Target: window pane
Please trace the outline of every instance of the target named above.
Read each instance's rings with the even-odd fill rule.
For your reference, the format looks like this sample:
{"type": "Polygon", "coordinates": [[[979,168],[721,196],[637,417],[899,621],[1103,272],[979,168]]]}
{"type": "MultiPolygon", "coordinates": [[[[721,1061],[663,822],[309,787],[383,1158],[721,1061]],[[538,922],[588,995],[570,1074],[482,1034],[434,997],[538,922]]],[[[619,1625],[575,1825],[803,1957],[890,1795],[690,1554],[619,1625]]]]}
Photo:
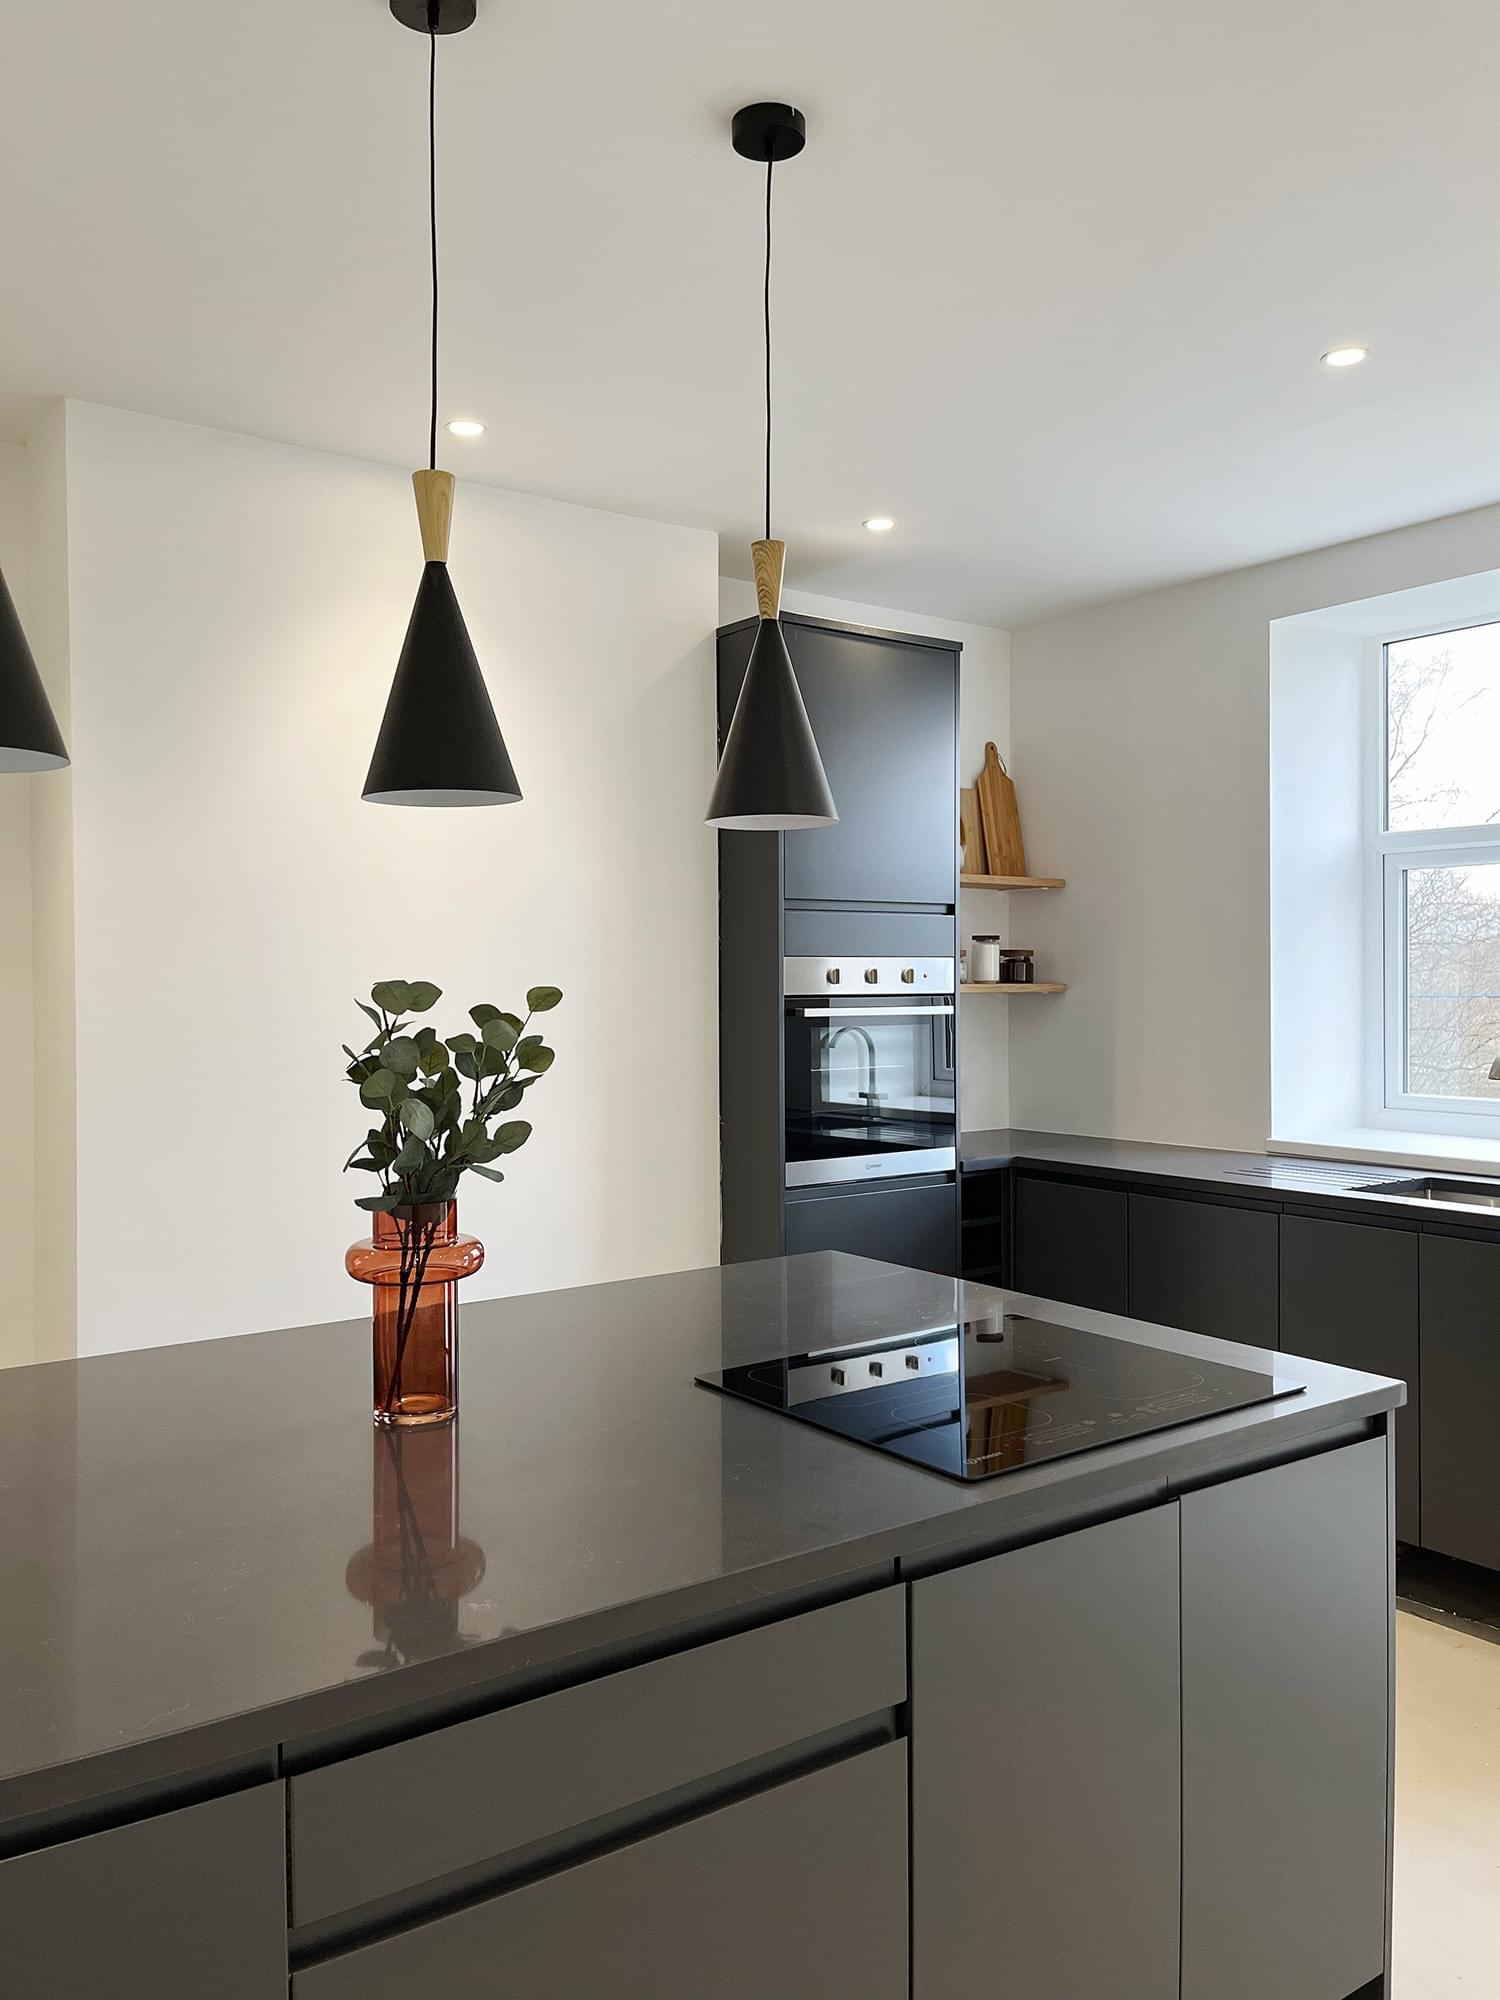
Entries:
{"type": "Polygon", "coordinates": [[[1387,647],[1387,769],[1388,825],[1392,831],[1500,823],[1500,625],[1492,624],[1392,644],[1387,647]]]}
{"type": "Polygon", "coordinates": [[[1481,1099],[1500,1098],[1500,1082],[1489,1081],[1490,1064],[1500,1052],[1500,863],[1463,867],[1414,868],[1406,872],[1407,1010],[1406,1090],[1414,1094],[1481,1099]]]}

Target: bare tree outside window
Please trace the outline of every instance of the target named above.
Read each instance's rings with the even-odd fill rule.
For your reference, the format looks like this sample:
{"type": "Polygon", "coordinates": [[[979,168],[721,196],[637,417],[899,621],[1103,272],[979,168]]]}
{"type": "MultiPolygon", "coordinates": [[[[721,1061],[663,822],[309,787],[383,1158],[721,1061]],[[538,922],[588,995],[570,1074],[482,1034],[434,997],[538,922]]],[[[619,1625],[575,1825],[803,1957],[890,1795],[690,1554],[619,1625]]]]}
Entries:
{"type": "MultiPolygon", "coordinates": [[[[1500,825],[1500,626],[1482,627],[1389,645],[1386,658],[1387,826],[1395,833],[1500,825]]],[[[1405,872],[1405,1090],[1413,1095],[1500,1100],[1500,1083],[1489,1080],[1490,1063],[1500,1052],[1500,861],[1494,863],[1410,866],[1405,872]]]]}

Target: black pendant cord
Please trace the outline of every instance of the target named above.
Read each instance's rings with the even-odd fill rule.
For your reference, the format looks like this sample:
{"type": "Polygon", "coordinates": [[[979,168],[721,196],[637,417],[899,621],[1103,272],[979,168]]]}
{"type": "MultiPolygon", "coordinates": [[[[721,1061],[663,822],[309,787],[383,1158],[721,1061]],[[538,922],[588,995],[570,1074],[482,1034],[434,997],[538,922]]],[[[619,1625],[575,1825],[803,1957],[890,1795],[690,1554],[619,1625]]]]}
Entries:
{"type": "Polygon", "coordinates": [[[436,169],[436,93],[437,9],[436,0],[429,0],[430,71],[429,80],[429,194],[431,261],[431,386],[429,452],[429,469],[435,470],[438,411],[438,367],[439,363],[438,322],[439,297],[436,169]]]}
{"type": "Polygon", "coordinates": [[[772,452],[772,352],[771,319],[772,215],[772,180],[775,162],[767,160],[765,243],[765,261],[763,307],[765,360],[765,540],[771,540],[772,452]]]}

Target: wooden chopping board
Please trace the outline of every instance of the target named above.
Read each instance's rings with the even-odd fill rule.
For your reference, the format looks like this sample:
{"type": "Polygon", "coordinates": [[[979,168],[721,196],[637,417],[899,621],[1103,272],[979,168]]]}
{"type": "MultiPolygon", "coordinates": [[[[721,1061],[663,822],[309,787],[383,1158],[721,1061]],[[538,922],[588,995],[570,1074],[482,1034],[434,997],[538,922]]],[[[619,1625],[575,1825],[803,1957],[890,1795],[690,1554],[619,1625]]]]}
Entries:
{"type": "Polygon", "coordinates": [[[1024,876],[1028,873],[1015,786],[1006,771],[995,744],[991,742],[986,745],[985,763],[976,785],[979,801],[989,872],[994,875],[1024,876]]]}
{"type": "Polygon", "coordinates": [[[964,873],[983,874],[987,872],[985,841],[977,791],[972,788],[960,789],[960,834],[962,858],[961,866],[964,873]]]}

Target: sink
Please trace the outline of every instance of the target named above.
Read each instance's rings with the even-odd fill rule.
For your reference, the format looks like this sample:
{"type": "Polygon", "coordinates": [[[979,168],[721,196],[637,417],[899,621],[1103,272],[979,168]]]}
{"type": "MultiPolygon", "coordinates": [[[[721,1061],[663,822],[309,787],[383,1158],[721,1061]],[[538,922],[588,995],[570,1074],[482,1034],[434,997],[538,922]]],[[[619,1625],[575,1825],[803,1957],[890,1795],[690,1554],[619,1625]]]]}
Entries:
{"type": "Polygon", "coordinates": [[[1403,1199],[1500,1211],[1500,1186],[1470,1183],[1431,1177],[1396,1180],[1389,1179],[1349,1188],[1349,1192],[1377,1194],[1403,1199]]]}

